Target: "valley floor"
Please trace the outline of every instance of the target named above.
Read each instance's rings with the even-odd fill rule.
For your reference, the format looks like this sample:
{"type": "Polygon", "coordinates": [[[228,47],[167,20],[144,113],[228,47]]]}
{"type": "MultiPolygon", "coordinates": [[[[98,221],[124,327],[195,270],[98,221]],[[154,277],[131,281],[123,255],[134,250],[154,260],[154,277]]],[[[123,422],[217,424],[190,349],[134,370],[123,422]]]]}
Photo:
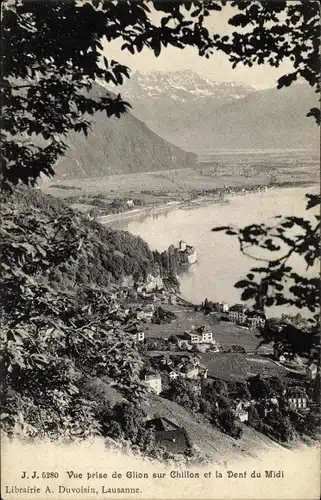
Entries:
{"type": "Polygon", "coordinates": [[[243,172],[237,174],[230,166],[218,171],[210,165],[203,164],[192,168],[115,175],[100,178],[78,179],[61,179],[53,183],[47,182],[42,185],[41,189],[46,193],[66,200],[74,208],[82,212],[89,213],[92,209],[104,224],[120,219],[143,216],[152,213],[158,213],[180,207],[193,208],[205,203],[223,202],[223,198],[255,191],[263,188],[290,187],[317,184],[319,180],[318,167],[309,164],[305,170],[294,165],[289,170],[287,165],[278,169],[272,180],[270,174],[259,169],[250,175],[243,172]],[[115,200],[120,200],[124,202],[134,200],[135,204],[127,208],[110,210],[110,204],[115,200]],[[96,204],[99,197],[100,205],[96,204]]]}

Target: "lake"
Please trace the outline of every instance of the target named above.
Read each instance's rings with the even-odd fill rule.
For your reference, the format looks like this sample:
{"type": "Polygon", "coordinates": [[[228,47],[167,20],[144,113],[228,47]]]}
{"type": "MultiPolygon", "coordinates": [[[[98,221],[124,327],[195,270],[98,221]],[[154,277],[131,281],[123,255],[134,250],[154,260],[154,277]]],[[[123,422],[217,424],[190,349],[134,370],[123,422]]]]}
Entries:
{"type": "MultiPolygon", "coordinates": [[[[240,300],[240,290],[234,288],[234,283],[239,279],[245,277],[250,268],[258,264],[252,259],[242,254],[236,237],[226,235],[222,232],[216,233],[211,231],[212,227],[232,224],[241,227],[251,223],[270,222],[277,215],[289,216],[294,215],[307,217],[306,208],[305,192],[318,193],[318,186],[313,187],[287,188],[273,189],[263,192],[231,197],[229,204],[212,204],[189,209],[176,209],[163,213],[154,214],[131,220],[116,221],[110,225],[115,228],[127,230],[134,234],[142,237],[152,249],[162,251],[182,240],[196,247],[198,258],[197,263],[189,267],[180,277],[180,290],[183,297],[194,303],[200,303],[206,296],[209,300],[218,301],[223,300],[233,304],[240,300]]],[[[295,270],[302,273],[303,269],[300,259],[290,261],[295,270]]],[[[272,312],[278,315],[288,309],[278,307],[272,312]]],[[[316,267],[308,273],[319,273],[316,267]]]]}

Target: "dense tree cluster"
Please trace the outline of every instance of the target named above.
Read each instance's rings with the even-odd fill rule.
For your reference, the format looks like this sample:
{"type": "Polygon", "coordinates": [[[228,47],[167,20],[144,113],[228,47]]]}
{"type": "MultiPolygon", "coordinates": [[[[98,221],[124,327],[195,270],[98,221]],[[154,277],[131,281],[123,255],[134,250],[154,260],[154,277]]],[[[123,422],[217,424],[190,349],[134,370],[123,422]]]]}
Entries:
{"type": "MultiPolygon", "coordinates": [[[[46,195],[37,189],[19,188],[10,196],[10,200],[15,203],[17,212],[24,218],[24,213],[36,209],[35,214],[40,213],[50,220],[57,215],[61,216],[66,213],[72,214],[82,232],[87,244],[87,251],[78,253],[76,262],[63,262],[56,266],[48,269],[49,277],[52,281],[61,283],[68,287],[89,285],[95,283],[101,286],[108,286],[114,282],[119,282],[124,276],[132,276],[135,280],[144,279],[149,272],[157,272],[157,267],[153,255],[148,246],[142,239],[124,231],[117,231],[102,225],[83,216],[75,214],[61,199],[46,195]]],[[[64,233],[64,237],[67,236],[66,245],[68,241],[68,233],[64,233]]]]}
{"type": "Polygon", "coordinates": [[[84,222],[70,209],[64,210],[58,201],[34,192],[30,194],[21,190],[16,196],[12,196],[2,207],[1,244],[1,294],[2,300],[0,317],[1,329],[1,368],[3,388],[3,428],[10,433],[21,426],[21,436],[82,437],[100,430],[92,411],[92,405],[79,395],[78,383],[85,374],[108,375],[114,380],[118,389],[131,399],[134,393],[137,401],[145,394],[139,376],[143,361],[132,338],[120,329],[108,327],[110,296],[107,290],[99,287],[97,276],[93,271],[99,262],[92,253],[97,248],[102,262],[105,253],[110,262],[109,267],[103,263],[102,268],[108,285],[108,273],[114,282],[133,270],[146,271],[147,261],[153,257],[146,244],[128,234],[109,231],[84,222]],[[125,262],[119,257],[111,257],[122,249],[125,262]],[[87,273],[85,280],[81,266],[84,262],[87,273]],[[143,254],[139,265],[139,252],[143,254]]]}
{"type": "Polygon", "coordinates": [[[175,313],[172,312],[163,308],[163,307],[160,306],[155,309],[152,319],[152,322],[158,324],[162,324],[171,323],[176,317],[175,313]]]}
{"type": "Polygon", "coordinates": [[[299,316],[284,316],[280,318],[272,318],[267,320],[264,326],[260,328],[259,337],[261,340],[256,349],[257,350],[263,345],[273,342],[275,346],[279,346],[281,350],[287,352],[293,357],[297,355],[306,357],[311,362],[319,363],[320,343],[320,334],[318,324],[316,325],[311,324],[308,320],[300,319],[297,324],[295,320],[299,316]]]}

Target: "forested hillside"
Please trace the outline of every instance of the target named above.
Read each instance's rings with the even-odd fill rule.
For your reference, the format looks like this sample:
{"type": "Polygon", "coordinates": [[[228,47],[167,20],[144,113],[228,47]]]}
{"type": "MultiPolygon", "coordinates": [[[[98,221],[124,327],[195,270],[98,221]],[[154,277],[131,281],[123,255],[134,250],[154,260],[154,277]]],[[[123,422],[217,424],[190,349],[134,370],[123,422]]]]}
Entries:
{"type": "Polygon", "coordinates": [[[19,210],[27,214],[31,210],[41,213],[49,223],[53,217],[69,216],[75,221],[74,223],[81,233],[80,248],[85,250],[79,252],[77,259],[62,263],[49,271],[49,279],[54,285],[58,283],[74,287],[80,287],[88,285],[95,285],[107,287],[113,283],[118,282],[124,277],[131,276],[136,280],[144,279],[147,273],[155,271],[155,267],[153,255],[148,246],[142,239],[126,231],[117,231],[73,212],[68,205],[60,199],[44,194],[39,189],[22,188],[16,191],[14,202],[19,210]]]}
{"type": "MultiPolygon", "coordinates": [[[[194,164],[196,160],[196,155],[187,152],[161,138],[153,132],[130,112],[124,113],[121,118],[111,117],[106,120],[106,114],[99,112],[91,119],[92,125],[87,138],[83,135],[76,132],[69,132],[66,142],[68,148],[65,155],[59,158],[56,169],[57,177],[74,178],[98,177],[121,173],[131,173],[183,167],[194,164]]],[[[96,83],[90,91],[89,96],[96,99],[108,95],[108,90],[96,83]]]]}
{"type": "Polygon", "coordinates": [[[0,311],[1,339],[2,400],[2,426],[8,434],[23,437],[43,437],[73,439],[101,432],[102,409],[94,402],[88,401],[81,388],[88,377],[107,375],[115,387],[130,401],[134,393],[137,402],[144,397],[146,390],[139,379],[143,361],[132,336],[125,333],[120,325],[113,323],[110,308],[113,299],[106,286],[120,281],[122,277],[129,275],[141,280],[147,271],[153,271],[153,256],[148,247],[141,239],[124,232],[110,230],[78,215],[60,201],[42,194],[38,189],[19,188],[2,203],[1,248],[1,279],[0,290],[3,304],[0,311]]]}

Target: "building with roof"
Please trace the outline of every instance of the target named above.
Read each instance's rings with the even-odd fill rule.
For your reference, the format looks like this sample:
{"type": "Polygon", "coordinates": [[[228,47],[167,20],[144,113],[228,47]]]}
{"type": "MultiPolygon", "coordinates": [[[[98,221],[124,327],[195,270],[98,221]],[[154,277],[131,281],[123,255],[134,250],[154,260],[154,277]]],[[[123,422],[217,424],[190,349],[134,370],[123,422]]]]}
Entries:
{"type": "Polygon", "coordinates": [[[178,366],[178,368],[182,377],[190,379],[194,379],[198,378],[199,374],[199,367],[189,362],[182,366],[178,366]]]}
{"type": "Polygon", "coordinates": [[[178,251],[180,256],[180,264],[183,265],[189,265],[194,264],[197,260],[197,255],[196,251],[194,247],[186,244],[182,239],[179,243],[178,251]]]}
{"type": "Polygon", "coordinates": [[[245,323],[247,318],[246,311],[247,313],[247,308],[242,304],[235,304],[229,308],[228,314],[229,320],[235,323],[245,323]]]}
{"type": "Polygon", "coordinates": [[[256,329],[260,327],[264,327],[266,320],[266,314],[260,311],[247,311],[246,314],[247,318],[246,321],[250,328],[252,329],[256,329]]]}
{"type": "Polygon", "coordinates": [[[179,374],[176,371],[172,370],[170,371],[169,371],[168,375],[171,381],[172,380],[176,380],[174,379],[178,378],[179,374]]]}
{"type": "Polygon", "coordinates": [[[274,415],[278,412],[279,408],[279,403],[277,398],[265,398],[265,399],[259,402],[256,406],[256,408],[261,418],[267,417],[265,416],[269,415],[274,415]]]}
{"type": "Polygon", "coordinates": [[[309,404],[307,395],[304,389],[300,387],[296,387],[288,391],[286,396],[286,400],[290,408],[294,410],[308,410],[309,408],[309,404]]]}
{"type": "Polygon", "coordinates": [[[310,364],[306,369],[306,373],[308,377],[310,380],[314,380],[316,378],[318,371],[318,370],[317,366],[314,364],[310,364]]]}
{"type": "Polygon", "coordinates": [[[139,342],[143,342],[145,337],[145,335],[144,331],[137,331],[137,332],[133,334],[135,339],[139,342]]]}
{"type": "Polygon", "coordinates": [[[216,310],[220,312],[228,312],[229,310],[229,305],[228,303],[224,301],[221,301],[214,304],[216,310]]]}
{"type": "Polygon", "coordinates": [[[251,403],[240,401],[236,403],[235,413],[236,417],[242,422],[247,422],[249,414],[248,409],[251,403]]]}
{"type": "Polygon", "coordinates": [[[176,424],[170,420],[166,418],[155,418],[146,422],[146,428],[153,428],[155,432],[156,441],[168,451],[175,454],[182,454],[186,453],[189,449],[190,445],[185,429],[180,427],[176,424]]]}
{"type": "Polygon", "coordinates": [[[213,335],[212,331],[204,326],[200,326],[202,327],[192,329],[184,332],[184,337],[192,344],[213,343],[213,335]]]}
{"type": "Polygon", "coordinates": [[[151,372],[148,372],[145,376],[144,380],[151,390],[157,394],[160,394],[162,391],[162,380],[160,374],[151,372]]]}

